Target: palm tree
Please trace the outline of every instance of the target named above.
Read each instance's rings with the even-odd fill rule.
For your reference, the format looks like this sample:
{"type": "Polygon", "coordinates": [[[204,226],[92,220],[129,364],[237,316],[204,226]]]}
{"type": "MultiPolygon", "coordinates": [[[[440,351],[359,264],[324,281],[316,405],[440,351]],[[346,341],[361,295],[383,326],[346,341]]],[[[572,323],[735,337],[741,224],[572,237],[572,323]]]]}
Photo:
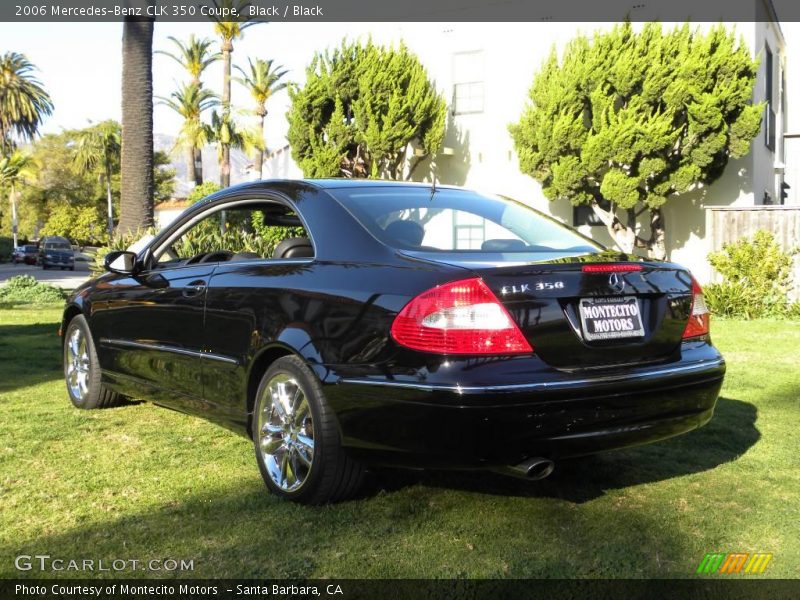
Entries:
{"type": "Polygon", "coordinates": [[[111,183],[113,159],[119,155],[121,147],[121,130],[119,125],[116,121],[108,120],[97,125],[80,131],[77,136],[76,143],[76,152],[74,160],[78,167],[84,172],[92,171],[99,163],[103,162],[107,197],[108,229],[109,239],[113,238],[114,225],[113,220],[112,187],[111,183]]]}
{"type": "Polygon", "coordinates": [[[30,140],[35,136],[44,118],[52,114],[53,106],[51,99],[40,83],[32,74],[37,69],[24,55],[14,52],[7,52],[0,57],[0,154],[5,155],[13,149],[12,134],[24,140],[30,140]]]}
{"type": "MultiPolygon", "coordinates": [[[[223,66],[223,89],[221,101],[223,120],[229,120],[231,109],[231,64],[233,48],[233,41],[241,37],[245,29],[258,23],[245,19],[238,21],[224,21],[215,19],[215,31],[220,37],[223,66]]],[[[221,141],[220,167],[220,183],[223,188],[230,186],[230,145],[221,141]]],[[[217,8],[224,9],[230,14],[231,9],[236,8],[237,13],[241,15],[247,14],[248,1],[244,0],[222,0],[214,3],[217,8]]]]}
{"type": "Polygon", "coordinates": [[[226,148],[250,148],[251,137],[241,130],[236,122],[230,114],[220,113],[214,110],[211,116],[211,121],[210,130],[213,140],[217,146],[218,157],[221,161],[226,148]]]}
{"type": "MultiPolygon", "coordinates": [[[[214,42],[207,38],[197,38],[193,33],[186,44],[171,35],[168,39],[177,47],[176,53],[161,51],[157,52],[173,59],[187,71],[191,79],[191,83],[195,85],[199,94],[202,90],[201,76],[208,67],[221,58],[221,53],[211,51],[211,47],[214,42]]],[[[194,144],[191,149],[192,155],[192,162],[189,166],[188,172],[195,185],[202,183],[202,145],[194,144]]],[[[198,142],[204,138],[198,117],[193,133],[185,129],[189,121],[185,120],[182,134],[192,133],[188,138],[198,142]]],[[[186,118],[180,109],[179,113],[186,118]]],[[[183,139],[183,146],[187,140],[183,139]]]]}
{"type": "Polygon", "coordinates": [[[197,38],[193,33],[189,38],[188,43],[184,43],[172,36],[167,37],[177,48],[177,53],[173,54],[169,52],[160,50],[155,53],[162,54],[171,58],[183,67],[190,75],[192,83],[200,86],[202,73],[212,64],[221,58],[221,53],[217,52],[211,52],[210,48],[213,43],[212,39],[204,38],[197,38]]]}
{"type": "MultiPolygon", "coordinates": [[[[264,133],[264,121],[267,114],[266,103],[274,94],[287,87],[287,83],[279,81],[289,72],[281,66],[273,66],[273,60],[256,59],[255,62],[249,59],[249,73],[237,66],[237,70],[243,75],[235,80],[248,89],[256,105],[254,112],[258,118],[258,133],[263,141],[264,133]]],[[[263,149],[257,149],[254,158],[258,179],[262,179],[264,154],[263,149]]]]}
{"type": "Polygon", "coordinates": [[[13,150],[9,155],[0,158],[0,189],[8,189],[12,215],[12,228],[13,244],[15,248],[18,244],[17,217],[17,189],[20,184],[24,183],[25,178],[31,175],[34,164],[32,157],[17,150],[13,150]]]}
{"type": "Polygon", "coordinates": [[[158,97],[159,101],[179,114],[184,120],[178,139],[177,145],[184,147],[186,151],[188,173],[196,186],[203,182],[201,150],[213,137],[209,126],[202,122],[201,118],[202,112],[219,104],[216,97],[212,92],[203,88],[197,83],[193,82],[183,85],[171,94],[169,98],[158,97]]]}
{"type": "Polygon", "coordinates": [[[153,21],[126,18],[123,27],[122,110],[121,197],[119,232],[124,235],[153,225],[154,174],[153,169],[153,104],[152,53],[153,21]]]}

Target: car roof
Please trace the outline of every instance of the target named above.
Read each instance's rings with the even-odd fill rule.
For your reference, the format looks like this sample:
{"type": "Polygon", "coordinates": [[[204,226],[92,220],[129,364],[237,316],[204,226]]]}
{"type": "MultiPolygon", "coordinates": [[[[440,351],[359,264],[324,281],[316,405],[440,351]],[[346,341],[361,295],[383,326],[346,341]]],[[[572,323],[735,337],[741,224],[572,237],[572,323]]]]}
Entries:
{"type": "MultiPolygon", "coordinates": [[[[391,180],[367,179],[358,178],[356,179],[344,178],[321,178],[319,179],[303,179],[304,182],[317,187],[325,189],[377,187],[407,187],[428,188],[432,187],[432,182],[426,182],[399,181],[391,180]]],[[[441,185],[437,184],[437,188],[461,189],[455,186],[441,185]]]]}
{"type": "MultiPolygon", "coordinates": [[[[224,189],[209,195],[198,203],[214,200],[221,197],[227,197],[233,192],[255,190],[276,186],[283,187],[309,187],[320,189],[362,188],[411,187],[430,189],[433,183],[372,179],[326,178],[312,179],[277,179],[267,179],[241,183],[224,189]]],[[[457,186],[442,185],[436,184],[437,188],[446,189],[464,189],[457,186]]]]}

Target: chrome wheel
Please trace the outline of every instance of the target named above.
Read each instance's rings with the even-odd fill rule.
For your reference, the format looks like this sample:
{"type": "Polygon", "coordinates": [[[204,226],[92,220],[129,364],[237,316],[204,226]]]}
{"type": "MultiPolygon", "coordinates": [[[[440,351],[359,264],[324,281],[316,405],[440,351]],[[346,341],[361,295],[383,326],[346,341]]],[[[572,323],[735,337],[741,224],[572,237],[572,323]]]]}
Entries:
{"type": "Polygon", "coordinates": [[[75,399],[83,401],[88,394],[90,363],[86,338],[80,328],[75,327],[66,342],[65,359],[66,380],[71,394],[75,399]]]}
{"type": "Polygon", "coordinates": [[[279,373],[269,380],[263,391],[260,399],[256,433],[260,451],[267,471],[274,484],[284,491],[293,492],[301,488],[307,480],[313,466],[314,452],[314,438],[313,423],[308,399],[297,381],[289,374],[279,373]]]}

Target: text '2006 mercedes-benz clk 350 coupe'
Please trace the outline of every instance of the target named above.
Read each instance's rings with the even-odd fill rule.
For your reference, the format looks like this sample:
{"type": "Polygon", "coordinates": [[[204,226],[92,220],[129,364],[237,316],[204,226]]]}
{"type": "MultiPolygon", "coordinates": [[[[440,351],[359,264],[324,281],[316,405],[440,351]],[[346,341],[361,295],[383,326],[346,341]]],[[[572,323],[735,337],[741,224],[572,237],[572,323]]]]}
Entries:
{"type": "Polygon", "coordinates": [[[79,409],[106,407],[132,396],[209,419],[250,437],[261,474],[272,493],[303,503],[325,503],[354,495],[369,465],[495,470],[535,480],[548,475],[557,460],[656,441],[700,427],[711,418],[726,366],[709,337],[709,317],[700,287],[687,270],[673,263],[635,259],[607,249],[519,202],[456,188],[365,180],[258,181],[227,189],[196,203],[136,252],[113,252],[106,257],[107,273],[79,287],[67,301],[62,326],[65,378],[70,399],[79,409]]]}

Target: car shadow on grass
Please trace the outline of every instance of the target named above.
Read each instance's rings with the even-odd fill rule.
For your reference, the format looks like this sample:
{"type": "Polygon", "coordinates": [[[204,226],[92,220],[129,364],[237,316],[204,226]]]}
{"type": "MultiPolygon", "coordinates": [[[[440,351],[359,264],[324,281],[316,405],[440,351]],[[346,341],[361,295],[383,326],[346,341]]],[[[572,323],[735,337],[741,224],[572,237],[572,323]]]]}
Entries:
{"type": "Polygon", "coordinates": [[[0,356],[6,357],[0,362],[0,393],[6,392],[63,378],[61,360],[61,344],[57,332],[58,325],[51,323],[40,323],[25,325],[0,325],[0,356]]]}
{"type": "Polygon", "coordinates": [[[740,457],[760,439],[761,435],[756,427],[757,409],[752,403],[721,397],[718,401],[713,419],[704,427],[680,436],[643,446],[557,462],[553,474],[541,481],[527,481],[497,474],[477,471],[418,471],[382,470],[377,472],[371,487],[391,491],[418,484],[497,495],[557,498],[575,503],[583,503],[602,496],[605,491],[664,480],[710,470],[740,457]]]}

